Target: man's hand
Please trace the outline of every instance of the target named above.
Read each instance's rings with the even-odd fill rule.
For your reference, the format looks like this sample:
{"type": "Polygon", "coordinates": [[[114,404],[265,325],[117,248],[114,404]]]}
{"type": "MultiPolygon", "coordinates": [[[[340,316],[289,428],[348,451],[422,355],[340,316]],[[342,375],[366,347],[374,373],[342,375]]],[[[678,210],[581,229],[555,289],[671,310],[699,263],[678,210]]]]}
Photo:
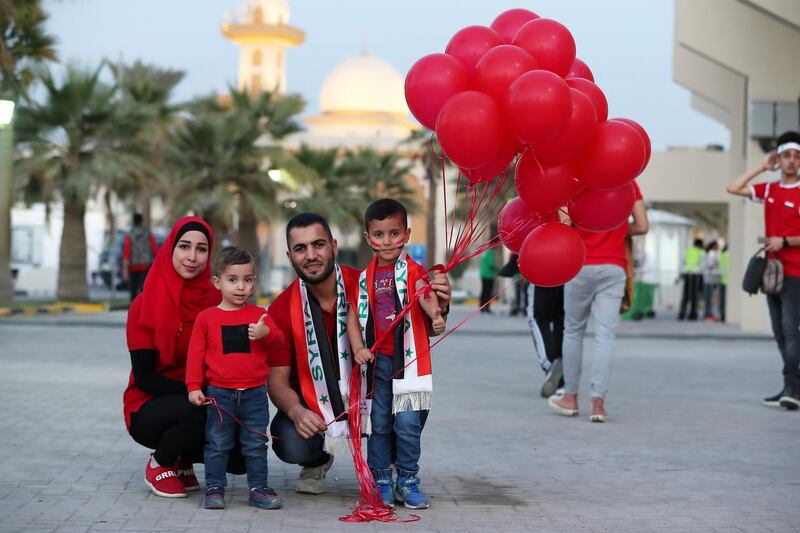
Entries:
{"type": "Polygon", "coordinates": [[[374,355],[367,347],[363,347],[356,351],[354,355],[354,359],[356,363],[361,364],[370,362],[374,360],[374,355]]]}
{"type": "Polygon", "coordinates": [[[440,308],[443,312],[447,308],[450,302],[452,289],[448,277],[440,271],[435,271],[435,273],[430,280],[430,285],[436,294],[440,308]]]}
{"type": "Polygon", "coordinates": [[[267,315],[265,312],[259,319],[257,323],[248,325],[248,336],[250,340],[258,340],[268,335],[271,329],[263,323],[267,315]]]}
{"type": "Polygon", "coordinates": [[[190,403],[197,406],[201,406],[206,402],[206,398],[201,390],[195,390],[188,393],[188,399],[190,403]]]}
{"type": "Polygon", "coordinates": [[[297,433],[304,439],[309,439],[319,432],[325,431],[327,428],[323,419],[312,411],[298,404],[288,416],[294,423],[297,433]]]}
{"type": "Polygon", "coordinates": [[[772,253],[777,252],[783,248],[783,237],[768,237],[765,246],[765,250],[772,253]]]}
{"type": "Polygon", "coordinates": [[[432,331],[434,335],[438,335],[442,333],[445,329],[446,325],[446,321],[442,314],[440,309],[436,309],[432,318],[431,327],[432,331]]]}

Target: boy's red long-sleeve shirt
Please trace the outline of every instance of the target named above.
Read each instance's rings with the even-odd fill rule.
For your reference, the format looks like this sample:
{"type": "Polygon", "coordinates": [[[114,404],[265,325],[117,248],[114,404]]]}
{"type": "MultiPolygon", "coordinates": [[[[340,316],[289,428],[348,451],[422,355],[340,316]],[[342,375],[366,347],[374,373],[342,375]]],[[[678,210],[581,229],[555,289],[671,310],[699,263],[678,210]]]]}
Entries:
{"type": "Polygon", "coordinates": [[[286,343],[285,338],[270,316],[266,317],[264,323],[270,330],[269,334],[260,340],[252,341],[248,338],[248,326],[252,323],[257,323],[261,316],[267,314],[264,309],[255,305],[248,304],[241,310],[229,311],[214,307],[204,310],[197,315],[189,345],[186,369],[186,382],[188,391],[199,390],[205,385],[234,389],[242,389],[258,387],[264,385],[269,374],[268,353],[273,349],[278,349],[286,343]]]}

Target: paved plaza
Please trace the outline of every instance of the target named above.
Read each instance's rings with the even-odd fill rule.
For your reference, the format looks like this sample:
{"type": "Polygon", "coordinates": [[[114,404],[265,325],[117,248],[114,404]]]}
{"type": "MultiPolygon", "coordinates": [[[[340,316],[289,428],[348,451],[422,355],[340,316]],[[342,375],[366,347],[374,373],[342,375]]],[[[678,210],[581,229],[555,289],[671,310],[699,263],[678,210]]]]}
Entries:
{"type": "MultiPolygon", "coordinates": [[[[759,398],[778,391],[780,366],[774,342],[759,336],[739,336],[734,329],[714,324],[687,324],[664,320],[623,324],[607,404],[613,422],[604,425],[588,423],[588,383],[583,383],[580,418],[565,418],[552,413],[538,394],[543,375],[535,360],[524,317],[476,316],[434,351],[435,401],[423,438],[422,485],[433,503],[414,524],[345,524],[338,521],[356,502],[357,490],[350,458],[338,457],[329,477],[329,492],[319,497],[298,495],[292,491],[298,468],[270,457],[270,480],[287,503],[281,511],[263,511],[247,507],[245,477],[236,477],[228,489],[228,508],[223,511],[203,510],[198,492],[176,501],[157,497],[148,492],[142,479],[147,453],[124,430],[121,399],[130,367],[124,336],[124,311],[90,316],[73,315],[11,318],[0,321],[0,527],[1,532],[22,531],[384,531],[739,532],[800,531],[800,414],[762,406],[759,398]]],[[[588,378],[592,339],[588,337],[584,376],[588,378]]],[[[454,311],[451,326],[467,314],[464,308],[454,311]]]]}

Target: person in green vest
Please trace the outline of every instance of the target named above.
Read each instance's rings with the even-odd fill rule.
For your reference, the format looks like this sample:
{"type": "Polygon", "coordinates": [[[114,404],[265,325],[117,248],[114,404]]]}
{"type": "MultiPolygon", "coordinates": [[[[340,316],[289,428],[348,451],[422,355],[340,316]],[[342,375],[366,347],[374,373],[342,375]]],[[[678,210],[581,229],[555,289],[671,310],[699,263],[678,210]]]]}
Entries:
{"type": "Polygon", "coordinates": [[[697,320],[698,316],[697,311],[699,296],[703,289],[703,278],[701,270],[704,253],[704,248],[702,239],[695,239],[692,246],[686,252],[681,277],[684,283],[679,311],[678,319],[683,321],[686,317],[690,320],[697,320]],[[689,311],[687,317],[687,306],[689,311]]]}
{"type": "Polygon", "coordinates": [[[480,304],[481,312],[491,314],[490,305],[490,301],[494,294],[495,279],[497,275],[497,270],[494,249],[489,249],[482,255],[479,272],[482,285],[480,299],[480,304]]]}
{"type": "Polygon", "coordinates": [[[728,282],[729,259],[728,247],[726,243],[721,253],[719,259],[720,280],[719,299],[719,322],[725,322],[726,300],[726,290],[728,282]]]}

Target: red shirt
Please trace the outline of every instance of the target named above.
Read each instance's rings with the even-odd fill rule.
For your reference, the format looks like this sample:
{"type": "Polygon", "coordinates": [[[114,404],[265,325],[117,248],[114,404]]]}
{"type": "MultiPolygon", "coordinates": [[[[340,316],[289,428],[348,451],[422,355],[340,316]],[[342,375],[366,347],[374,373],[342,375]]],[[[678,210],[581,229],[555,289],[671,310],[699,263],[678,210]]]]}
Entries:
{"type": "Polygon", "coordinates": [[[388,334],[382,338],[396,315],[396,306],[395,301],[396,287],[394,275],[394,264],[389,264],[384,266],[376,265],[375,273],[374,286],[375,308],[373,312],[376,339],[382,339],[377,348],[378,353],[393,355],[394,351],[395,337],[393,333],[388,334]]]}
{"type": "MultiPolygon", "coordinates": [[[[130,236],[126,234],[123,240],[123,259],[130,262],[131,256],[131,245],[130,236]]],[[[150,267],[150,264],[129,264],[128,269],[130,272],[145,271],[150,267]]],[[[158,248],[155,236],[151,233],[149,237],[149,241],[153,257],[156,256],[158,248]]]]}
{"type": "MultiPolygon", "coordinates": [[[[787,237],[800,236],[800,181],[793,184],[784,185],[777,181],[757,183],[751,187],[751,195],[753,200],[764,204],[765,229],[767,237],[787,237]]],[[[769,257],[779,259],[783,265],[785,275],[795,277],[800,276],[800,247],[785,247],[769,257]]]]}
{"type": "MultiPolygon", "coordinates": [[[[189,343],[195,321],[183,323],[182,331],[176,337],[174,349],[174,363],[168,366],[163,363],[157,351],[155,371],[167,378],[182,382],[185,378],[185,367],[189,343]]],[[[139,318],[142,311],[141,304],[143,300],[140,296],[133,300],[128,313],[126,328],[128,351],[151,349],[156,350],[153,330],[144,327],[139,324],[139,318]]],[[[150,395],[139,389],[136,385],[132,370],[131,372],[128,385],[123,395],[123,406],[126,425],[130,430],[130,414],[138,411],[142,405],[151,399],[150,395]]]]}
{"type": "Polygon", "coordinates": [[[233,389],[245,389],[258,387],[264,385],[269,374],[268,353],[272,346],[285,343],[283,335],[268,315],[264,324],[270,328],[269,334],[262,339],[251,341],[248,337],[248,325],[257,322],[267,310],[248,303],[244,308],[237,310],[224,310],[217,307],[212,307],[199,313],[196,320],[188,350],[188,358],[186,366],[186,381],[188,391],[199,390],[204,385],[233,389]]]}
{"type": "MultiPolygon", "coordinates": [[[[586,249],[585,265],[596,265],[611,264],[619,266],[625,270],[627,265],[625,250],[625,241],[629,228],[627,222],[612,230],[605,232],[590,232],[576,228],[583,239],[586,249]]],[[[641,192],[635,181],[633,182],[634,188],[635,202],[643,199],[641,192]]]]}
{"type": "MultiPolygon", "coordinates": [[[[269,316],[273,319],[276,326],[283,334],[286,341],[270,350],[269,361],[270,366],[292,366],[291,385],[297,390],[296,367],[290,305],[290,294],[292,286],[282,292],[272,303],[269,308],[269,316]]],[[[351,267],[340,265],[345,286],[346,296],[349,302],[355,302],[357,297],[358,285],[360,271],[351,267]]],[[[331,348],[335,353],[338,349],[333,343],[336,337],[336,311],[335,306],[331,310],[322,309],[322,314],[328,339],[332,343],[331,348]]],[[[300,354],[302,358],[307,354],[300,354]]]]}

